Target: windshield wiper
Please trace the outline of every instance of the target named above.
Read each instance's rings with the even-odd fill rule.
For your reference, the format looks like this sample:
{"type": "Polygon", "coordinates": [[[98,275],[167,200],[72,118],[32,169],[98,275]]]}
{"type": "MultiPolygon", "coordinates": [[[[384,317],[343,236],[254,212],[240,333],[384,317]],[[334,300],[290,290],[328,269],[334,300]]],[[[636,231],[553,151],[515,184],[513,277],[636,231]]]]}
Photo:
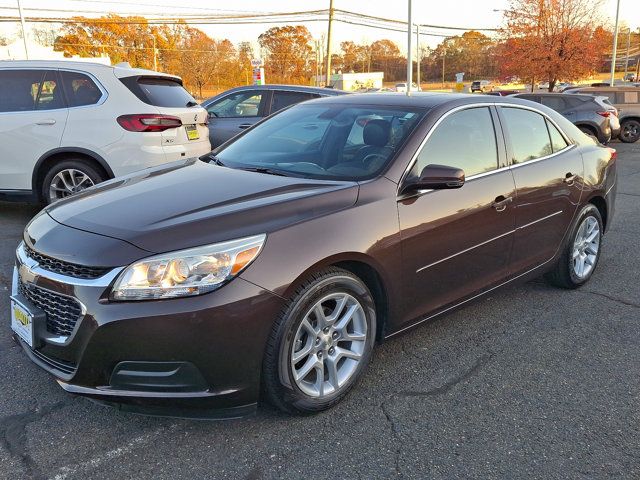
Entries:
{"type": "Polygon", "coordinates": [[[209,163],[213,163],[219,166],[226,166],[218,157],[212,154],[210,154],[206,157],[209,159],[209,163]]]}
{"type": "Polygon", "coordinates": [[[237,169],[241,170],[254,172],[267,174],[271,175],[282,176],[286,176],[284,177],[290,176],[289,174],[285,172],[280,170],[276,170],[265,167],[237,167],[237,169]]]}

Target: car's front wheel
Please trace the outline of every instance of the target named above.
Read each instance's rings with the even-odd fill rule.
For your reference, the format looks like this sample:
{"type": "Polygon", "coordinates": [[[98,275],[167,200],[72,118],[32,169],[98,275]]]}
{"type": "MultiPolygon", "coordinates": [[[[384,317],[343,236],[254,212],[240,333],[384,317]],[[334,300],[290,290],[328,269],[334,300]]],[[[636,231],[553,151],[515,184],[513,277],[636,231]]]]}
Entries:
{"type": "Polygon", "coordinates": [[[591,278],[600,257],[603,232],[603,222],[599,211],[594,205],[588,204],[581,210],[573,227],[563,252],[553,270],[546,274],[545,278],[552,284],[564,288],[574,289],[584,284],[591,278]]]}
{"type": "Polygon", "coordinates": [[[634,143],[640,139],[640,122],[636,120],[627,120],[621,123],[621,131],[619,136],[620,140],[626,143],[634,143]]]}
{"type": "Polygon", "coordinates": [[[327,409],[338,403],[357,382],[369,362],[375,338],[376,328],[376,312],[373,298],[367,286],[355,274],[339,268],[330,268],[312,276],[299,287],[276,322],[268,342],[263,367],[263,386],[268,399],[273,404],[283,410],[292,413],[312,413],[327,409]]]}
{"type": "Polygon", "coordinates": [[[41,190],[42,199],[48,204],[58,200],[75,194],[81,191],[105,180],[104,175],[90,163],[80,159],[70,159],[61,161],[57,163],[45,174],[41,190]]]}

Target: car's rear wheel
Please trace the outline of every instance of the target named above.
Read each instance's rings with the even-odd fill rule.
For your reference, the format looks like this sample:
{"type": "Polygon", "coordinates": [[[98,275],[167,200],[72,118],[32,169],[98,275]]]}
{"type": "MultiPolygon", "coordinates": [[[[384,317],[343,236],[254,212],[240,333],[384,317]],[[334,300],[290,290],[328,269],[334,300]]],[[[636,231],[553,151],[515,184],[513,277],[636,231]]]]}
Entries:
{"type": "Polygon", "coordinates": [[[592,277],[600,256],[603,231],[603,224],[599,210],[593,205],[589,204],[581,210],[573,227],[564,250],[553,270],[546,274],[545,278],[552,284],[564,288],[574,289],[584,284],[592,277]]]}
{"type": "Polygon", "coordinates": [[[338,403],[357,382],[369,362],[375,338],[376,326],[376,312],[373,298],[367,286],[356,276],[350,272],[336,268],[330,268],[312,276],[298,288],[275,324],[267,345],[263,368],[263,387],[269,401],[280,409],[292,413],[312,413],[327,409],[338,403]]]}
{"type": "Polygon", "coordinates": [[[56,163],[46,174],[43,181],[41,194],[44,201],[48,204],[63,198],[69,197],[106,179],[102,173],[91,164],[81,159],[68,159],[56,163]]]}
{"type": "Polygon", "coordinates": [[[627,120],[622,122],[621,127],[620,135],[619,136],[620,140],[626,143],[634,143],[640,139],[640,121],[634,120],[627,120]]]}

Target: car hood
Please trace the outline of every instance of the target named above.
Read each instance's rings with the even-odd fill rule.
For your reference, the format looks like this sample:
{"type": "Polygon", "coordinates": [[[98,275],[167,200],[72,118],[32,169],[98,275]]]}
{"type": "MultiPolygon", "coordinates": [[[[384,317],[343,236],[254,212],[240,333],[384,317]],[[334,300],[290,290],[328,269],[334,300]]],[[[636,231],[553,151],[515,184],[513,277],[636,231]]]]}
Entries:
{"type": "Polygon", "coordinates": [[[222,167],[192,159],[165,165],[106,182],[68,199],[57,202],[48,207],[47,212],[54,220],[69,227],[122,240],[150,252],[159,253],[229,240],[262,233],[269,233],[287,226],[349,207],[356,202],[359,188],[357,182],[326,181],[277,176],[222,167]]]}

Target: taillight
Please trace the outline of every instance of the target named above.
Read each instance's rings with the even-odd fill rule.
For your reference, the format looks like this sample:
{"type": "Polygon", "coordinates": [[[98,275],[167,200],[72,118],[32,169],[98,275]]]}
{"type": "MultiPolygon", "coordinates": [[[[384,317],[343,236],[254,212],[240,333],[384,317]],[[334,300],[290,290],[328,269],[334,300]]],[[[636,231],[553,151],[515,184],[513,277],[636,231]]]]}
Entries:
{"type": "Polygon", "coordinates": [[[610,112],[608,111],[597,111],[596,113],[604,117],[608,117],[610,116],[610,112]]]}
{"type": "Polygon", "coordinates": [[[178,117],[166,115],[154,114],[132,114],[119,116],[117,119],[118,124],[126,130],[136,132],[161,132],[165,130],[182,126],[182,122],[178,117]]]}
{"type": "Polygon", "coordinates": [[[609,147],[607,147],[607,148],[611,154],[611,160],[616,160],[617,158],[617,150],[613,148],[609,147]]]}

